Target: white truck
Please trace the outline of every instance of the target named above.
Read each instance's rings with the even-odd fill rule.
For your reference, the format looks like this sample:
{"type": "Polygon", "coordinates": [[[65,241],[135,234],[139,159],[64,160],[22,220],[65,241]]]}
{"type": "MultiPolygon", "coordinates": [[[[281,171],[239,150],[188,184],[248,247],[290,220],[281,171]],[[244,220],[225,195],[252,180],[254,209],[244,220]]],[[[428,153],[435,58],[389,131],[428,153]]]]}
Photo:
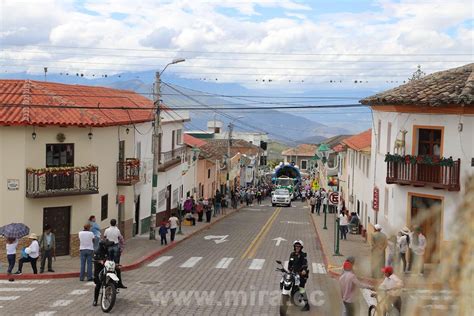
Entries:
{"type": "Polygon", "coordinates": [[[288,189],[279,188],[272,192],[272,206],[281,205],[285,205],[289,207],[291,206],[291,203],[292,199],[291,194],[288,189]]]}

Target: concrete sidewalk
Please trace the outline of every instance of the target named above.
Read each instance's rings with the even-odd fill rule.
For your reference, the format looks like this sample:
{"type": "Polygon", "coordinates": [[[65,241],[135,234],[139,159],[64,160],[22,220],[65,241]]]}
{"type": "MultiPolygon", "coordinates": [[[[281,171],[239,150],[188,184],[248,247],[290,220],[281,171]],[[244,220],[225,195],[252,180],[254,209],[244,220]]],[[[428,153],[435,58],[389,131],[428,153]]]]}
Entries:
{"type": "MultiPolygon", "coordinates": [[[[173,243],[170,242],[170,234],[167,234],[168,244],[161,246],[159,234],[157,234],[156,240],[149,240],[149,235],[138,235],[126,241],[125,248],[121,258],[122,270],[125,271],[135,269],[165,252],[171,249],[176,245],[189,238],[195,234],[209,228],[216,223],[229,216],[235,213],[243,207],[239,205],[238,209],[227,208],[225,213],[212,218],[210,223],[206,223],[204,218],[204,222],[196,222],[196,226],[186,226],[182,225],[182,234],[177,234],[173,243]]],[[[32,274],[31,267],[29,263],[24,264],[22,275],[8,275],[5,273],[0,274],[0,279],[8,279],[12,278],[19,279],[43,279],[64,278],[75,277],[79,278],[80,262],[80,257],[63,256],[57,258],[56,262],[53,259],[53,267],[54,273],[50,272],[46,272],[42,274],[32,274]]],[[[15,266],[14,271],[18,269],[18,259],[15,266]]],[[[40,259],[37,263],[38,271],[40,267],[40,259]]]]}

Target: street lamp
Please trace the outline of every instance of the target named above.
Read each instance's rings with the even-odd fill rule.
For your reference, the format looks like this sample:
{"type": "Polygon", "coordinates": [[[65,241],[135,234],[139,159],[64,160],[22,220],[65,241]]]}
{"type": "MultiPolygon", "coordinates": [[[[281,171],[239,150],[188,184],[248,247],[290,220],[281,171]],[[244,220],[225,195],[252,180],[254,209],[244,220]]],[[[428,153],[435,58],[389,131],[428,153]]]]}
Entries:
{"type": "MultiPolygon", "coordinates": [[[[317,153],[318,156],[320,157],[323,164],[319,166],[321,171],[322,171],[323,167],[327,169],[327,156],[329,151],[329,147],[324,143],[322,143],[319,147],[317,153]]],[[[324,224],[323,229],[327,229],[327,214],[328,210],[329,202],[328,192],[326,192],[326,205],[323,205],[324,219],[324,224]]],[[[321,172],[324,179],[319,179],[325,182],[326,178],[325,173],[321,172]]]]}
{"type": "Polygon", "coordinates": [[[150,231],[149,240],[155,240],[156,238],[155,234],[156,220],[157,205],[158,191],[158,175],[160,152],[159,145],[160,123],[160,107],[161,85],[161,76],[167,68],[168,66],[182,62],[186,60],[183,58],[176,58],[178,59],[173,59],[170,63],[166,64],[162,71],[157,71],[155,75],[154,96],[154,106],[156,109],[155,113],[154,126],[154,131],[152,140],[153,142],[153,167],[152,190],[151,210],[150,223],[150,231]]]}

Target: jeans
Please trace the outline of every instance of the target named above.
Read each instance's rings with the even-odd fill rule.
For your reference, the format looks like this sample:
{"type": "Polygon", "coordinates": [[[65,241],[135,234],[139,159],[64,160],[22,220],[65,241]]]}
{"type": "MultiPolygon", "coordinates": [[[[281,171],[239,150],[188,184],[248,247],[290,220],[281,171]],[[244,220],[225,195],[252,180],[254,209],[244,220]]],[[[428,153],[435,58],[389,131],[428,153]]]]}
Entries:
{"type": "Polygon", "coordinates": [[[313,204],[311,204],[311,213],[314,213],[315,209],[315,205],[313,204]]]}
{"type": "Polygon", "coordinates": [[[321,205],[322,204],[318,203],[316,205],[316,211],[318,215],[320,215],[321,205]]]}
{"type": "Polygon", "coordinates": [[[342,239],[347,240],[347,225],[341,225],[339,226],[341,239],[342,241],[342,239]]]}
{"type": "Polygon", "coordinates": [[[175,238],[176,230],[176,228],[171,228],[170,231],[170,236],[171,242],[173,242],[175,238]]]}
{"type": "Polygon", "coordinates": [[[82,249],[84,250],[80,250],[80,280],[83,281],[86,267],[86,262],[87,264],[87,278],[88,280],[92,280],[92,264],[93,250],[87,249],[82,249]]]}
{"type": "Polygon", "coordinates": [[[207,210],[209,211],[206,211],[206,222],[209,223],[211,222],[212,211],[211,210],[207,210]]]}
{"type": "Polygon", "coordinates": [[[48,250],[44,250],[43,254],[41,255],[41,259],[40,272],[44,272],[44,271],[46,260],[47,258],[48,264],[48,271],[51,271],[52,269],[52,250],[50,249],[48,250]]]}
{"type": "Polygon", "coordinates": [[[100,238],[99,236],[95,236],[93,239],[93,243],[94,251],[98,251],[97,250],[99,246],[100,238]]]}
{"type": "Polygon", "coordinates": [[[30,262],[32,267],[33,273],[36,274],[37,274],[37,259],[39,258],[26,257],[28,258],[21,258],[19,261],[19,266],[18,271],[21,272],[22,272],[22,268],[24,263],[26,262],[30,262]]]}
{"type": "Polygon", "coordinates": [[[120,259],[120,255],[119,246],[118,244],[113,245],[115,246],[109,247],[108,251],[109,259],[114,261],[115,263],[119,263],[120,259]]]}
{"type": "Polygon", "coordinates": [[[12,271],[14,267],[15,264],[16,256],[15,254],[9,254],[8,256],[7,254],[8,266],[7,272],[8,274],[12,273],[12,271]]]}
{"type": "Polygon", "coordinates": [[[407,262],[406,255],[408,254],[400,252],[400,257],[402,261],[403,265],[403,272],[407,272],[407,262]]]}
{"type": "Polygon", "coordinates": [[[167,245],[167,236],[166,234],[162,234],[160,235],[161,239],[161,245],[167,245]]]}
{"type": "Polygon", "coordinates": [[[216,202],[215,205],[214,212],[214,216],[218,215],[219,213],[220,215],[221,204],[220,202],[216,202]]]}

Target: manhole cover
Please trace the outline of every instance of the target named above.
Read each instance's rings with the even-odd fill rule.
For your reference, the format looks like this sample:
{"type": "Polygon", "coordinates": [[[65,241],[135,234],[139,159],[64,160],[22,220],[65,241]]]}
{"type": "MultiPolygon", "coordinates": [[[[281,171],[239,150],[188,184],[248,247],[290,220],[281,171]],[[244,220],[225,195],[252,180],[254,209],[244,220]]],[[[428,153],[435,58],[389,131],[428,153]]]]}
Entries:
{"type": "Polygon", "coordinates": [[[159,281],[139,281],[136,283],[143,285],[156,285],[160,283],[159,281]]]}

